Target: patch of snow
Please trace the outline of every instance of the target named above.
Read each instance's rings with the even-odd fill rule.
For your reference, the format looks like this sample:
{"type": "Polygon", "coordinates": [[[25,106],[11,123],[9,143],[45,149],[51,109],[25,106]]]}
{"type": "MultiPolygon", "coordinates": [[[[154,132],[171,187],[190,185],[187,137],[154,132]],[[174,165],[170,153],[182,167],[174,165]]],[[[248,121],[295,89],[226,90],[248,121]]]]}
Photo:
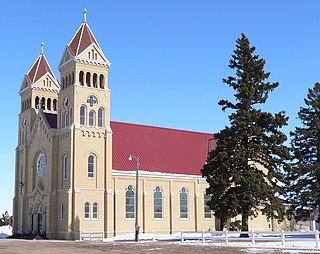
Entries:
{"type": "Polygon", "coordinates": [[[0,229],[0,238],[5,238],[12,235],[12,228],[9,224],[8,226],[1,226],[0,229]]]}

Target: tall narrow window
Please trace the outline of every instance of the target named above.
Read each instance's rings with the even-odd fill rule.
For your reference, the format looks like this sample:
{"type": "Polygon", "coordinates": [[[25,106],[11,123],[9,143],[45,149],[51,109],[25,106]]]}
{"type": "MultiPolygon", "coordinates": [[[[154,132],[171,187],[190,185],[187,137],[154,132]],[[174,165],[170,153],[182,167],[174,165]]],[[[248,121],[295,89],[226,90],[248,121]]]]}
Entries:
{"type": "Polygon", "coordinates": [[[57,111],[57,101],[55,98],[53,101],[53,110],[56,111],[57,111]]]}
{"type": "Polygon", "coordinates": [[[87,72],[86,75],[86,85],[90,87],[91,85],[91,79],[90,81],[91,77],[91,73],[89,72],[87,72]]]}
{"type": "Polygon", "coordinates": [[[93,87],[97,88],[98,86],[98,77],[96,73],[94,73],[93,76],[93,87]]]}
{"type": "Polygon", "coordinates": [[[126,195],[126,218],[135,218],[135,199],[134,194],[135,196],[134,187],[131,185],[129,185],[126,190],[125,197],[126,195]]]}
{"type": "Polygon", "coordinates": [[[182,189],[181,187],[180,196],[180,218],[188,218],[188,191],[184,186],[182,189]]]}
{"type": "Polygon", "coordinates": [[[154,195],[154,218],[163,218],[163,199],[162,188],[158,186],[155,188],[154,195]]]}
{"type": "Polygon", "coordinates": [[[98,111],[98,127],[103,127],[104,123],[104,110],[103,108],[99,108],[98,111]]]}
{"type": "Polygon", "coordinates": [[[84,218],[89,219],[90,217],[90,203],[88,202],[86,202],[84,206],[84,218]]]}
{"type": "Polygon", "coordinates": [[[89,126],[95,126],[95,113],[92,109],[89,114],[89,126]]]}
{"type": "Polygon", "coordinates": [[[86,121],[86,107],[82,105],[80,108],[80,125],[85,125],[86,121]]]}
{"type": "Polygon", "coordinates": [[[38,96],[36,96],[35,101],[35,108],[38,109],[40,108],[39,101],[40,100],[38,96]]]}
{"type": "Polygon", "coordinates": [[[60,208],[60,217],[61,219],[65,219],[65,207],[64,203],[61,203],[60,208]]]}
{"type": "Polygon", "coordinates": [[[48,98],[47,103],[47,109],[50,110],[51,110],[51,100],[52,99],[48,98]]]}
{"type": "Polygon", "coordinates": [[[67,155],[64,155],[63,160],[63,178],[66,179],[67,179],[68,165],[68,159],[67,155]]]}
{"type": "Polygon", "coordinates": [[[105,75],[100,74],[99,81],[99,85],[101,89],[104,89],[105,84],[103,83],[105,83],[104,76],[105,75]]]}
{"type": "Polygon", "coordinates": [[[93,203],[93,209],[92,218],[97,219],[98,219],[98,203],[94,202],[96,203],[93,203]]]}
{"type": "Polygon", "coordinates": [[[45,99],[43,96],[41,99],[41,104],[40,102],[41,106],[41,109],[45,110],[45,99]]]}
{"type": "Polygon", "coordinates": [[[91,155],[88,156],[88,178],[94,178],[95,168],[95,156],[91,154],[91,155]]]}
{"type": "Polygon", "coordinates": [[[79,76],[79,83],[82,87],[84,84],[84,72],[82,71],[80,71],[79,76]]]}
{"type": "Polygon", "coordinates": [[[211,196],[205,193],[204,196],[204,218],[212,218],[212,214],[210,208],[207,204],[207,202],[211,200],[211,196]]]}

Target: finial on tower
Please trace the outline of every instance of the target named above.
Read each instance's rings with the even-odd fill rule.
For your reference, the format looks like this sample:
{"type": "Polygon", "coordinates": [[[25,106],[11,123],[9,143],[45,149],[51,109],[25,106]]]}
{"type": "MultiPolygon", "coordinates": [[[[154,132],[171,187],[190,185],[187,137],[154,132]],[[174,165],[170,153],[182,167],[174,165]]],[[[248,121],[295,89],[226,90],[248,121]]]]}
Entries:
{"type": "Polygon", "coordinates": [[[85,7],[84,11],[83,16],[84,14],[84,18],[83,22],[86,23],[87,22],[86,18],[87,20],[86,16],[87,10],[85,7]]]}
{"type": "Polygon", "coordinates": [[[44,53],[44,42],[42,42],[41,45],[41,55],[45,54],[44,53]]]}

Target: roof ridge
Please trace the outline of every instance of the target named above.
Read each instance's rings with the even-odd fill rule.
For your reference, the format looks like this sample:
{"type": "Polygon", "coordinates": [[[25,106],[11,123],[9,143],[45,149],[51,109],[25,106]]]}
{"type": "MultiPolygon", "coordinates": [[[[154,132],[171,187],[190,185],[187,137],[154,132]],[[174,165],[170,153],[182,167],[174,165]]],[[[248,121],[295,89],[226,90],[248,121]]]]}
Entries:
{"type": "Polygon", "coordinates": [[[82,27],[81,32],[78,43],[76,53],[75,51],[76,54],[74,55],[78,55],[79,48],[81,43],[81,40],[83,35],[84,27],[85,23],[82,23],[80,27],[82,27]]]}
{"type": "Polygon", "coordinates": [[[41,56],[40,54],[39,59],[39,60],[34,74],[32,82],[33,84],[35,81],[35,79],[37,75],[38,71],[41,61],[42,54],[41,56]]]}
{"type": "Polygon", "coordinates": [[[175,128],[165,127],[151,125],[141,124],[132,123],[116,121],[112,121],[110,122],[121,124],[136,126],[151,128],[160,129],[168,130],[173,131],[181,132],[185,132],[197,134],[215,135],[214,133],[204,132],[189,130],[184,130],[175,128]]]}

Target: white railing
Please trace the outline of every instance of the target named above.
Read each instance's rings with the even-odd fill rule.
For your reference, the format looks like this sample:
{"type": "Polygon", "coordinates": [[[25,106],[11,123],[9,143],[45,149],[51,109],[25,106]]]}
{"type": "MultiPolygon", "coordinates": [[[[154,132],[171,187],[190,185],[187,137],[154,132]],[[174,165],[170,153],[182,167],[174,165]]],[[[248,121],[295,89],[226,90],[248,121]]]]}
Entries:
{"type": "Polygon", "coordinates": [[[83,231],[81,232],[80,233],[80,241],[100,241],[102,242],[105,237],[104,234],[104,232],[92,231],[94,232],[87,231],[83,231]]]}
{"type": "Polygon", "coordinates": [[[252,245],[259,241],[261,242],[266,241],[281,242],[282,247],[289,242],[294,242],[298,241],[305,242],[314,242],[316,248],[320,248],[319,239],[319,231],[291,231],[265,232],[245,231],[238,232],[234,231],[230,231],[224,230],[226,231],[181,231],[181,243],[187,240],[192,241],[200,241],[203,243],[210,241],[211,242],[217,241],[218,242],[223,242],[227,244],[231,241],[244,241],[251,242],[252,245]]]}

